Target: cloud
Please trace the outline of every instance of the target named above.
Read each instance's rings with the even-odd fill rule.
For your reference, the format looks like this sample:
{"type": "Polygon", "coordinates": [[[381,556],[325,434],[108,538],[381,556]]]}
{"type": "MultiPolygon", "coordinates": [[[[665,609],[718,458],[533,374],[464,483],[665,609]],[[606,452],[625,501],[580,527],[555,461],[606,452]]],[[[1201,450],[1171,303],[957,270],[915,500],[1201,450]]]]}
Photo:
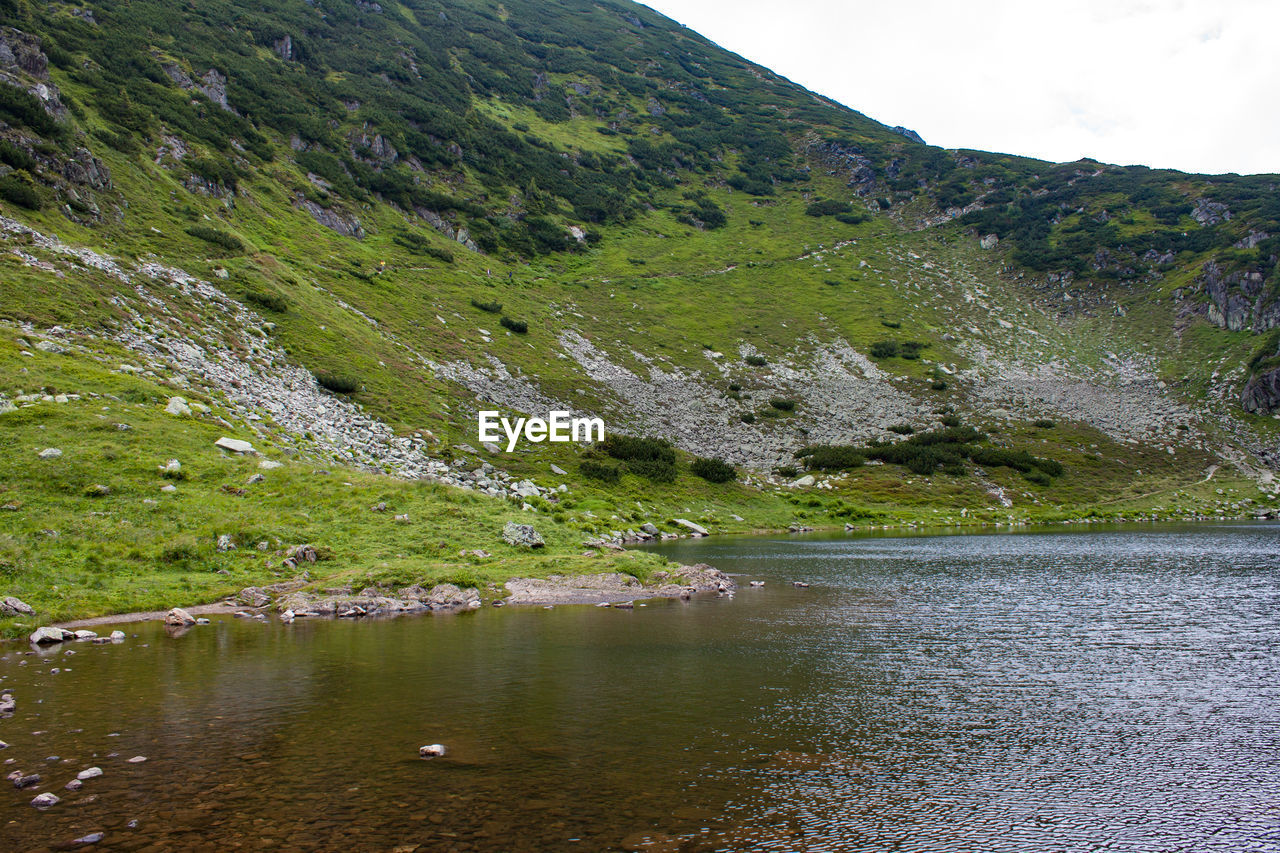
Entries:
{"type": "Polygon", "coordinates": [[[1270,42],[1280,29],[1280,5],[1262,0],[1078,0],[1071,2],[908,0],[875,3],[822,0],[652,0],[648,5],[749,59],[889,125],[900,124],[918,130],[930,144],[997,151],[1063,161],[1089,156],[1108,162],[1207,172],[1280,172],[1280,112],[1272,108],[1274,82],[1280,78],[1280,54],[1270,42]]]}

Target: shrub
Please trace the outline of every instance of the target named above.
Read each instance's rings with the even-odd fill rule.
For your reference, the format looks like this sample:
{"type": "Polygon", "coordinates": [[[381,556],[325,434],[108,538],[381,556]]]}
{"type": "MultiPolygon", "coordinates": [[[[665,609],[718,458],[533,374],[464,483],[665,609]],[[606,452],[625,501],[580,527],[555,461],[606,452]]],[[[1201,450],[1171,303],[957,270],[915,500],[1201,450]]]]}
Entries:
{"type": "Polygon", "coordinates": [[[755,413],[750,412],[746,412],[741,414],[740,415],[740,419],[743,423],[750,424],[754,423],[756,419],[755,413]]]}
{"type": "Polygon", "coordinates": [[[597,462],[590,459],[584,459],[579,464],[579,473],[585,477],[607,483],[614,484],[618,483],[622,472],[620,466],[606,463],[597,462]]]}
{"type": "Polygon", "coordinates": [[[0,161],[17,170],[33,171],[36,165],[34,159],[23,149],[7,140],[0,140],[0,161]]]}
{"type": "Polygon", "coordinates": [[[785,398],[776,397],[769,400],[770,406],[779,411],[786,412],[793,412],[796,407],[796,401],[785,398]]]}
{"type": "Polygon", "coordinates": [[[799,470],[793,466],[778,466],[773,469],[774,473],[779,476],[790,479],[796,478],[799,474],[799,470]]]}
{"type": "Polygon", "coordinates": [[[742,391],[742,385],[736,382],[730,382],[727,389],[731,392],[738,392],[742,391]]]}
{"type": "Polygon", "coordinates": [[[872,344],[869,351],[872,358],[879,359],[885,359],[898,356],[900,352],[900,347],[898,343],[893,341],[882,341],[872,344]]]}
{"type": "Polygon", "coordinates": [[[472,306],[487,313],[500,314],[502,310],[502,303],[494,302],[487,302],[472,298],[470,302],[472,306]]]}
{"type": "Polygon", "coordinates": [[[852,214],[852,205],[848,202],[843,202],[836,200],[822,200],[813,203],[808,206],[805,211],[806,215],[814,217],[829,216],[834,216],[840,214],[852,214]]]}
{"type": "Polygon", "coordinates": [[[940,391],[945,390],[949,387],[946,381],[939,379],[933,379],[930,384],[930,388],[935,391],[940,391]]]}
{"type": "Polygon", "coordinates": [[[953,414],[942,415],[940,421],[944,427],[956,427],[960,426],[960,421],[959,417],[953,414]]]}
{"type": "Polygon", "coordinates": [[[1037,419],[1033,424],[1034,427],[1041,429],[1051,429],[1057,426],[1054,421],[1047,419],[1037,419]]]}
{"type": "Polygon", "coordinates": [[[744,358],[745,363],[751,366],[758,367],[763,367],[768,363],[765,357],[757,355],[749,355],[744,358]]]}
{"type": "Polygon", "coordinates": [[[243,252],[245,247],[242,241],[236,236],[224,231],[203,225],[194,225],[186,228],[186,233],[204,241],[221,247],[231,252],[238,253],[243,252]]]}
{"type": "Polygon", "coordinates": [[[881,320],[881,325],[888,328],[893,329],[897,329],[901,327],[901,323],[897,321],[881,320]]]}
{"type": "Polygon", "coordinates": [[[723,483],[732,481],[736,479],[737,473],[733,466],[718,458],[698,458],[691,465],[692,473],[711,483],[723,483]]]}
{"type": "Polygon", "coordinates": [[[907,424],[895,424],[886,428],[890,431],[900,435],[909,435],[914,434],[915,430],[913,427],[907,424]]]}
{"type": "Polygon", "coordinates": [[[862,224],[870,220],[870,215],[863,213],[843,213],[835,215],[835,219],[843,224],[854,225],[862,224]]]}
{"type": "Polygon", "coordinates": [[[245,300],[264,309],[278,313],[288,312],[289,302],[283,295],[271,292],[250,291],[245,294],[245,300]]]}
{"type": "Polygon", "coordinates": [[[901,344],[901,357],[905,359],[912,360],[918,359],[920,355],[920,351],[928,345],[924,343],[916,341],[906,341],[901,344]]]}
{"type": "Polygon", "coordinates": [[[332,392],[342,394],[349,394],[358,391],[361,385],[360,379],[352,376],[336,374],[326,370],[321,370],[314,374],[317,383],[322,387],[332,392]]]}
{"type": "Polygon", "coordinates": [[[664,439],[648,437],[633,437],[615,433],[607,436],[599,445],[600,449],[610,456],[626,463],[627,470],[656,482],[665,483],[673,482],[676,477],[676,452],[670,443],[664,439]]]}
{"type": "Polygon", "coordinates": [[[802,448],[795,453],[796,457],[804,461],[807,468],[822,470],[844,470],[859,467],[865,463],[866,457],[862,451],[856,447],[845,445],[814,445],[802,448]]]}
{"type": "Polygon", "coordinates": [[[528,330],[528,325],[526,321],[513,319],[505,315],[500,318],[500,325],[514,333],[519,334],[526,334],[528,330]]]}
{"type": "MultiPolygon", "coordinates": [[[[43,205],[43,198],[30,182],[22,180],[15,172],[0,178],[0,197],[11,203],[30,210],[39,210],[43,205]]],[[[0,84],[0,87],[8,87],[4,84],[0,84]]]]}

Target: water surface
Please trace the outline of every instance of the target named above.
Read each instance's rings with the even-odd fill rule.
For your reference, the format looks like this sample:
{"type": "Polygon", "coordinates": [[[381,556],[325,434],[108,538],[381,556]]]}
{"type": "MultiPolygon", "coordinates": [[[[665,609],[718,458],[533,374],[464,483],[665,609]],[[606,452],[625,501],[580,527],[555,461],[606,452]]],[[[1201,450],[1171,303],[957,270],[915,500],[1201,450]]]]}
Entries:
{"type": "Polygon", "coordinates": [[[504,609],[447,617],[257,624],[228,619],[171,638],[158,626],[128,626],[133,637],[117,647],[79,644],[29,655],[11,644],[0,661],[0,685],[18,697],[17,716],[0,721],[1,761],[45,780],[36,790],[0,789],[0,850],[47,850],[92,832],[105,832],[99,850],[228,850],[597,851],[1280,850],[1280,525],[1239,525],[958,536],[686,540],[663,548],[674,559],[709,562],[741,577],[735,598],[651,603],[633,611],[576,607],[504,609]],[[72,794],[61,787],[87,765],[106,771],[72,794]],[[447,758],[422,762],[416,748],[432,741],[449,745],[447,758]],[[26,804],[45,789],[64,798],[46,813],[26,804]]]}

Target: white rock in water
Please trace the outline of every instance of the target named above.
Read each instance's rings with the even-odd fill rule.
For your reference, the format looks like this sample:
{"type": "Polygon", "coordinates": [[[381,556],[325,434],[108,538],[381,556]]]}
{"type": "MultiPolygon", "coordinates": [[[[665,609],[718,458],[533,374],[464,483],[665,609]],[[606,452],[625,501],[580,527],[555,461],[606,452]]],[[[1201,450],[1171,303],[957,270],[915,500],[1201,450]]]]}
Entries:
{"type": "Polygon", "coordinates": [[[215,446],[230,452],[248,455],[256,455],[256,451],[250,442],[227,437],[221,437],[215,442],[215,446]]]}
{"type": "Polygon", "coordinates": [[[51,793],[48,792],[37,795],[31,802],[32,806],[43,809],[51,807],[61,801],[60,798],[51,793]]]}
{"type": "Polygon", "coordinates": [[[291,609],[286,609],[280,616],[281,621],[287,624],[292,622],[295,618],[295,612],[291,609]]]}
{"type": "Polygon", "coordinates": [[[135,756],[127,760],[128,763],[136,764],[146,762],[148,758],[138,755],[140,756],[135,756]]]}
{"type": "Polygon", "coordinates": [[[52,459],[61,457],[63,455],[61,450],[57,448],[47,448],[41,451],[40,451],[38,455],[40,459],[52,459]]]}
{"type": "Polygon", "coordinates": [[[75,639],[80,640],[87,640],[95,638],[98,636],[95,632],[82,629],[74,631],[75,639]]]}
{"type": "Polygon", "coordinates": [[[77,779],[83,781],[99,777],[104,775],[101,768],[95,766],[85,769],[77,774],[77,779]]]}
{"type": "Polygon", "coordinates": [[[186,610],[179,608],[172,608],[166,615],[164,619],[164,624],[172,626],[185,626],[195,624],[196,620],[186,610]]]}
{"type": "Polygon", "coordinates": [[[125,640],[126,636],[124,632],[119,630],[113,630],[109,636],[109,639],[113,641],[120,641],[125,640]]]}
{"type": "Polygon", "coordinates": [[[420,747],[419,752],[420,757],[425,758],[443,757],[446,753],[446,746],[437,743],[425,745],[420,747]]]}
{"type": "Polygon", "coordinates": [[[74,638],[74,635],[59,628],[46,626],[43,626],[36,629],[29,637],[29,641],[34,644],[60,643],[67,639],[74,638]]]}
{"type": "Polygon", "coordinates": [[[184,398],[175,396],[169,399],[165,409],[166,413],[174,416],[183,417],[191,417],[192,411],[187,402],[184,398]]]}

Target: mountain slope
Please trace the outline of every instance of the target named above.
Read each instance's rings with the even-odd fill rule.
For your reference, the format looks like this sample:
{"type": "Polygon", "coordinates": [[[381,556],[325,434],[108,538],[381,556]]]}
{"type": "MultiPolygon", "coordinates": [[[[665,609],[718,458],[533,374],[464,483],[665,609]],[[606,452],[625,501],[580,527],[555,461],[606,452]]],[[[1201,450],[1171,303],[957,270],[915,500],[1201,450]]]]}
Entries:
{"type": "MultiPolygon", "coordinates": [[[[554,533],[548,572],[575,538],[619,539],[645,521],[675,533],[682,517],[721,531],[819,524],[1247,514],[1272,500],[1278,443],[1277,245],[1280,211],[1274,176],[1205,176],[937,149],[806,91],[636,4],[617,2],[271,2],[35,4],[0,1],[1,316],[6,322],[0,423],[15,467],[3,479],[19,523],[3,542],[6,571],[37,586],[44,556],[75,576],[89,548],[82,535],[52,551],[38,504],[68,518],[109,510],[136,525],[160,493],[168,432],[187,434],[190,421],[162,414],[172,395],[209,406],[196,420],[314,470],[342,465],[501,497],[554,533]],[[54,482],[22,475],[54,421],[100,428],[99,388],[138,374],[127,403],[149,406],[147,437],[106,497],[84,494],[113,471],[54,482]],[[526,445],[509,455],[480,446],[475,412],[493,406],[530,414],[556,407],[604,417],[609,432],[665,437],[681,452],[673,468],[646,469],[616,448],[526,445]],[[687,453],[736,464],[740,482],[714,484],[692,474],[687,453]],[[808,464],[815,480],[793,488],[808,464]]],[[[344,567],[378,581],[385,556],[353,540],[344,567]]],[[[229,518],[236,540],[299,538],[296,525],[267,530],[229,518]]],[[[431,579],[451,576],[441,552],[399,557],[431,579]]],[[[218,564],[214,512],[192,553],[218,564]]],[[[210,496],[227,483],[211,476],[179,487],[210,496]]],[[[476,548],[441,526],[440,543],[476,548]]],[[[241,582],[268,580],[245,561],[241,582]]],[[[85,445],[109,469],[113,453],[85,445]]]]}

